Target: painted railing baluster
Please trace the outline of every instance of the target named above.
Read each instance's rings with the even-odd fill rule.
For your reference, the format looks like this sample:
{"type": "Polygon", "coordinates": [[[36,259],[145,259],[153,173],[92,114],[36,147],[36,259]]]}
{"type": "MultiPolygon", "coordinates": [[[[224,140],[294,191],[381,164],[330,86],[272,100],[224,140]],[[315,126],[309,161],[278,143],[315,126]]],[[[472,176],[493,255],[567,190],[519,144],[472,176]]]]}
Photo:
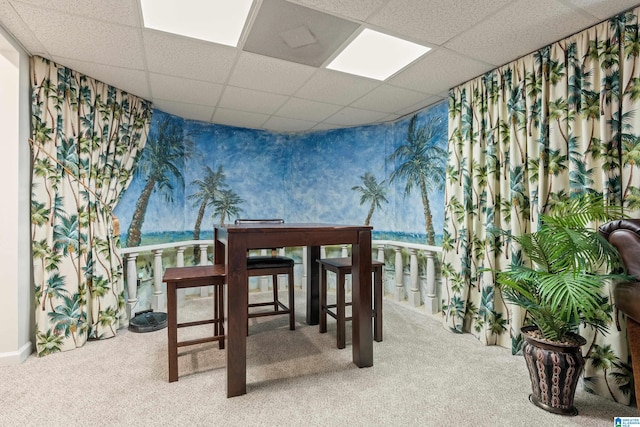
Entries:
{"type": "Polygon", "coordinates": [[[127,284],[126,282],[128,294],[126,309],[127,319],[130,320],[135,313],[132,312],[134,308],[138,301],[137,297],[138,275],[136,263],[138,252],[130,252],[126,254],[127,264],[127,274],[126,272],[127,284]]]}
{"type": "MultiPolygon", "coordinates": [[[[427,313],[432,314],[439,312],[439,284],[437,259],[443,248],[433,246],[389,240],[373,240],[372,245],[372,258],[386,263],[385,273],[382,281],[388,285],[384,287],[393,300],[407,303],[415,307],[422,305],[427,313]],[[393,250],[393,256],[387,258],[386,250],[393,250]],[[408,266],[408,271],[405,275],[405,266],[408,266]]],[[[161,312],[166,309],[166,297],[162,288],[162,279],[164,268],[170,266],[184,266],[187,249],[191,247],[199,249],[199,256],[192,260],[194,264],[204,265],[209,263],[208,255],[213,246],[213,240],[192,240],[129,248],[123,248],[122,252],[126,261],[126,283],[128,294],[126,309],[128,318],[135,314],[134,310],[139,311],[150,307],[161,312]],[[138,270],[137,263],[145,259],[145,254],[153,256],[153,271],[152,275],[154,289],[151,301],[145,301],[147,307],[137,307],[141,302],[138,297],[139,279],[147,281],[138,270]]],[[[301,254],[302,268],[297,269],[296,285],[304,287],[309,268],[305,263],[307,248],[288,248],[297,259],[296,254],[301,254]]],[[[320,247],[321,257],[349,256],[350,245],[320,247]]],[[[267,291],[269,280],[260,281],[258,290],[267,291]]],[[[209,289],[202,288],[206,290],[199,295],[205,297],[210,295],[209,289]]],[[[184,293],[178,295],[179,303],[184,302],[184,293]]],[[[280,255],[285,255],[285,248],[277,250],[280,255]]],[[[330,283],[333,284],[334,278],[330,276],[330,283]]]]}
{"type": "Polygon", "coordinates": [[[162,279],[164,271],[163,267],[162,260],[163,249],[157,249],[152,251],[154,259],[154,269],[153,276],[154,290],[152,302],[152,309],[155,311],[163,311],[166,306],[166,302],[165,295],[162,290],[162,279]]]}

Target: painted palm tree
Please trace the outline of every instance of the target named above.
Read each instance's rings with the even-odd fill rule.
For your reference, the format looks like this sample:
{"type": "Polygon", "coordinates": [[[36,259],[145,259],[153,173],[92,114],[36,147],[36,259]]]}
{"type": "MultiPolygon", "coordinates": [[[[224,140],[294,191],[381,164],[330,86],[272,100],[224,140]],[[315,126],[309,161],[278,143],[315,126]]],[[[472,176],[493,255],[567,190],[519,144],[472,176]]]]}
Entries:
{"type": "Polygon", "coordinates": [[[446,145],[447,131],[447,123],[445,118],[437,115],[430,116],[422,127],[417,127],[417,114],[410,119],[406,143],[401,145],[389,156],[389,160],[398,163],[390,178],[392,182],[402,178],[406,180],[404,195],[409,195],[414,186],[419,188],[423,206],[425,219],[425,226],[427,237],[427,244],[435,246],[435,233],[433,227],[433,219],[428,196],[433,190],[443,190],[445,182],[445,167],[448,156],[446,145]]]}
{"type": "Polygon", "coordinates": [[[220,192],[219,198],[213,201],[214,211],[214,216],[219,216],[220,218],[219,225],[224,225],[227,218],[231,218],[232,215],[237,217],[242,210],[237,206],[244,202],[233,190],[225,189],[220,192]]]}
{"type": "Polygon", "coordinates": [[[180,164],[190,156],[191,152],[188,142],[183,139],[182,122],[174,119],[170,116],[165,116],[158,125],[156,133],[149,135],[148,139],[136,172],[142,176],[146,177],[146,182],[143,190],[137,202],[127,234],[127,247],[139,246],[141,241],[141,232],[150,198],[153,192],[157,190],[163,195],[166,201],[173,202],[173,191],[172,178],[176,180],[182,185],[184,184],[180,164]]]}
{"type": "Polygon", "coordinates": [[[98,322],[99,326],[105,328],[108,326],[111,332],[111,336],[115,336],[116,333],[113,327],[118,317],[118,314],[115,307],[111,306],[106,309],[99,312],[98,322]]]}
{"type": "Polygon", "coordinates": [[[612,349],[610,344],[602,346],[595,344],[589,358],[594,368],[603,371],[603,376],[608,390],[612,398],[616,403],[618,402],[610,386],[608,379],[608,371],[615,367],[615,364],[618,359],[612,349]]]}
{"type": "Polygon", "coordinates": [[[54,330],[59,333],[63,333],[65,337],[71,336],[76,346],[77,346],[76,336],[80,336],[83,335],[86,328],[86,312],[83,311],[80,302],[79,294],[75,294],[72,298],[62,295],[63,304],[58,305],[55,312],[49,312],[48,315],[54,325],[54,330]]]}
{"type": "Polygon", "coordinates": [[[635,137],[630,140],[626,137],[622,144],[622,161],[623,167],[629,167],[628,178],[626,185],[624,187],[623,199],[626,199],[632,186],[633,180],[633,173],[640,163],[640,137],[635,137]]]}
{"type": "Polygon", "coordinates": [[[567,158],[566,156],[562,154],[560,150],[548,149],[546,156],[546,166],[548,173],[548,185],[545,206],[548,204],[552,191],[553,187],[554,177],[557,177],[566,170],[567,170],[568,166],[566,162],[567,158]]]}
{"type": "Polygon", "coordinates": [[[61,347],[63,343],[64,338],[62,335],[58,335],[53,329],[48,329],[45,333],[39,332],[36,335],[38,354],[38,356],[43,356],[55,353],[61,351],[61,347]]]}
{"type": "Polygon", "coordinates": [[[55,225],[53,229],[53,246],[55,251],[59,251],[65,256],[72,258],[70,259],[76,258],[76,262],[71,263],[79,274],[80,268],[80,240],[84,238],[86,241],[86,237],[80,233],[79,219],[77,215],[72,215],[68,217],[62,216],[60,218],[60,222],[55,225]]]}
{"type": "Polygon", "coordinates": [[[385,180],[378,183],[374,175],[370,172],[367,172],[360,177],[362,180],[364,185],[355,186],[351,189],[361,193],[360,205],[370,202],[370,206],[364,225],[369,226],[373,213],[376,208],[381,209],[381,202],[389,203],[385,196],[386,196],[385,180]]]}
{"type": "Polygon", "coordinates": [[[61,298],[69,293],[65,288],[65,278],[58,273],[53,273],[47,281],[47,288],[42,290],[43,296],[42,301],[42,305],[41,309],[44,311],[46,302],[48,299],[51,308],[51,312],[55,312],[53,305],[54,298],[56,299],[61,298]]]}
{"type": "Polygon", "coordinates": [[[197,179],[191,182],[198,188],[196,192],[187,197],[191,200],[194,200],[194,207],[199,206],[198,214],[195,222],[193,239],[197,241],[200,237],[201,224],[207,207],[213,205],[215,200],[219,198],[221,190],[226,186],[225,181],[226,177],[223,171],[223,167],[220,165],[215,173],[209,166],[206,166],[204,171],[206,176],[202,179],[197,179]]]}
{"type": "Polygon", "coordinates": [[[619,390],[626,396],[630,395],[634,388],[633,377],[633,370],[631,365],[622,361],[617,357],[614,363],[616,370],[610,373],[610,375],[614,380],[619,390]]]}

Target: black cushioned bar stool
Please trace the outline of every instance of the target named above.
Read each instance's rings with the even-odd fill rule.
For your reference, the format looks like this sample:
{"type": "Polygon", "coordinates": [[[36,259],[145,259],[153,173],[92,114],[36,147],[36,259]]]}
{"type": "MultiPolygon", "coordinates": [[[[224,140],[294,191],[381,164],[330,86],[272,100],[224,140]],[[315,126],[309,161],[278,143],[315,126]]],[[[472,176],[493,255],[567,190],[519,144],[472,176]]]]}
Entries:
{"type": "MultiPolygon", "coordinates": [[[[248,318],[289,314],[289,330],[295,330],[295,321],[294,276],[294,260],[288,257],[278,256],[276,252],[276,248],[271,248],[271,256],[247,256],[247,271],[248,277],[271,276],[272,280],[273,296],[271,300],[267,302],[253,303],[248,303],[248,318]],[[288,281],[288,306],[281,302],[279,298],[278,275],[287,275],[288,281]],[[268,307],[273,306],[272,310],[267,311],[263,310],[252,310],[250,309],[268,307]]],[[[265,224],[272,223],[279,224],[285,221],[281,219],[237,219],[234,224],[265,224]]]]}
{"type": "MultiPolygon", "coordinates": [[[[337,347],[341,349],[345,348],[345,338],[346,322],[353,319],[345,316],[346,306],[350,306],[353,303],[345,301],[345,278],[347,274],[351,274],[352,262],[351,257],[344,257],[342,258],[332,258],[318,259],[317,261],[320,265],[320,312],[319,329],[321,334],[327,332],[327,314],[337,320],[337,347]],[[336,274],[336,304],[327,304],[327,270],[336,274]]],[[[382,288],[382,278],[384,263],[376,260],[372,260],[372,270],[374,275],[373,286],[373,300],[374,340],[378,342],[382,341],[382,297],[383,293],[382,288]]]]}

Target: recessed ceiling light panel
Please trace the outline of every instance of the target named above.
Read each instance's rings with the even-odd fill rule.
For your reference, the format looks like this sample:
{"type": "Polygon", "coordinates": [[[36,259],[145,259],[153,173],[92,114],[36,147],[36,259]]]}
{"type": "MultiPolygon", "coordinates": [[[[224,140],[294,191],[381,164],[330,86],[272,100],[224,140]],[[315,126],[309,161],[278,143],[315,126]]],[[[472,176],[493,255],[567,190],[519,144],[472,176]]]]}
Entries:
{"type": "Polygon", "coordinates": [[[364,29],[326,68],[382,81],[394,74],[430,50],[430,48],[392,36],[369,29],[364,29]]]}
{"type": "Polygon", "coordinates": [[[145,27],[235,47],[238,43],[253,2],[252,0],[140,0],[145,27]]]}

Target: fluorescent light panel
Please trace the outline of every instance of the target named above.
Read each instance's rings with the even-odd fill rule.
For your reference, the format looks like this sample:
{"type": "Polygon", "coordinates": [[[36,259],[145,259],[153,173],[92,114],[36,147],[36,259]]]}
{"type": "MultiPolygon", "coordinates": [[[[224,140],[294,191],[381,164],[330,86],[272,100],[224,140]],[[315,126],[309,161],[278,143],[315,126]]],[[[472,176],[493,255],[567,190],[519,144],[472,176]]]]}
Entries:
{"type": "Polygon", "coordinates": [[[369,29],[364,29],[326,68],[382,81],[394,74],[430,50],[430,48],[392,36],[369,29]]]}
{"type": "Polygon", "coordinates": [[[238,43],[253,2],[253,0],[140,0],[145,27],[235,47],[238,43]]]}

